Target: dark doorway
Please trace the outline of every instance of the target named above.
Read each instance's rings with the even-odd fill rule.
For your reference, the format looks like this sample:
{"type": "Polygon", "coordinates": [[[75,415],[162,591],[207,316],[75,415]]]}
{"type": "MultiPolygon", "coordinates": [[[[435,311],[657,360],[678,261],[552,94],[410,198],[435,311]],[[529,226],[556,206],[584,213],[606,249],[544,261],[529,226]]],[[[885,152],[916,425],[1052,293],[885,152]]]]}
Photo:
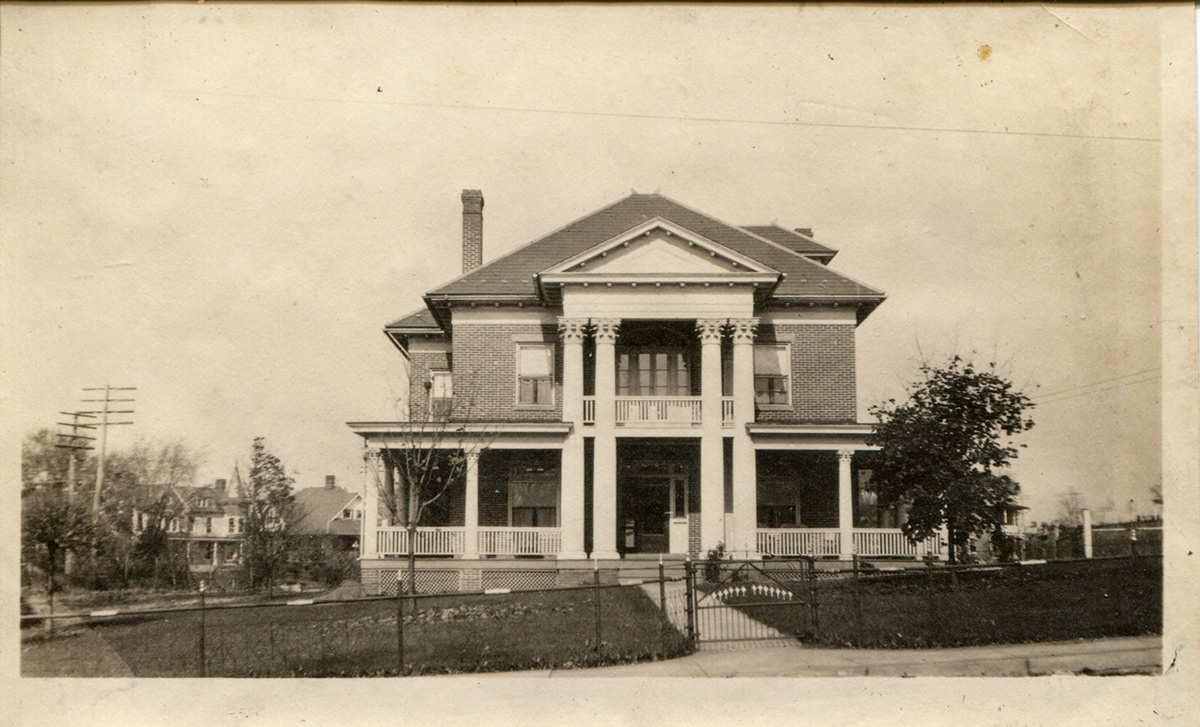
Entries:
{"type": "Polygon", "coordinates": [[[687,553],[689,532],[689,514],[698,512],[699,480],[694,475],[698,470],[698,442],[694,440],[626,440],[618,444],[618,486],[617,549],[622,554],[687,553]]]}

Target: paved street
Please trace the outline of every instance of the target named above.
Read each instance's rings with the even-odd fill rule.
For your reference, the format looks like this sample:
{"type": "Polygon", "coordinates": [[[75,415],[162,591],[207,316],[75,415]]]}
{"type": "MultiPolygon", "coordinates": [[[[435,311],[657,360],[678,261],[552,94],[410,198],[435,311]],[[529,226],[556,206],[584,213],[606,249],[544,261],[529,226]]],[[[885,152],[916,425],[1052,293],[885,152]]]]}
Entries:
{"type": "Polygon", "coordinates": [[[729,677],[870,676],[1032,676],[1086,672],[1112,674],[1133,673],[1142,674],[1161,672],[1161,636],[1153,635],[1080,641],[919,650],[793,648],[789,649],[766,648],[723,651],[702,651],[680,659],[592,669],[502,673],[493,676],[534,678],[543,677],[729,677]]]}

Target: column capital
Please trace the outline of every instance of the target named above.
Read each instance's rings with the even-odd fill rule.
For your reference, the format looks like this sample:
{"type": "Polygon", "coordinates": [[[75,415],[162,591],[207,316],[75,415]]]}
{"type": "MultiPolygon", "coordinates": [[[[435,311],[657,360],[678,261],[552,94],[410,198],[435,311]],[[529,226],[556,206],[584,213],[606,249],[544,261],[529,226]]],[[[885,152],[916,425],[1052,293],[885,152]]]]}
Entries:
{"type": "Polygon", "coordinates": [[[618,335],[621,322],[621,318],[593,318],[591,321],[594,336],[597,343],[615,343],[618,335]]]}
{"type": "Polygon", "coordinates": [[[759,318],[733,318],[728,321],[731,336],[735,344],[742,343],[753,343],[760,320],[759,318]]]}
{"type": "Polygon", "coordinates": [[[696,319],[696,330],[700,337],[701,343],[713,343],[720,344],[723,336],[723,330],[726,324],[726,319],[696,319]]]}
{"type": "Polygon", "coordinates": [[[850,462],[852,459],[855,452],[853,449],[838,449],[837,454],[840,462],[850,462]]]}
{"type": "Polygon", "coordinates": [[[589,323],[588,319],[584,318],[578,318],[558,317],[558,333],[565,342],[573,342],[582,343],[587,334],[589,323]]]}

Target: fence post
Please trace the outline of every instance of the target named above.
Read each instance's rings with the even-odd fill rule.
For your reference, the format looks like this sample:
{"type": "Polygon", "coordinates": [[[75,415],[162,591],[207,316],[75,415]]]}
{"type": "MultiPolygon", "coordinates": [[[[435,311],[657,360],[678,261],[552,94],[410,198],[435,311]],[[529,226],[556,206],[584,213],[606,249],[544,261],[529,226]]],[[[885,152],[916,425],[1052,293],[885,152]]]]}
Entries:
{"type": "Polygon", "coordinates": [[[816,577],[815,558],[810,557],[807,561],[805,566],[808,573],[808,586],[809,606],[810,628],[810,636],[815,636],[819,626],[819,611],[817,601],[817,592],[815,586],[816,577]]]}
{"type": "Polygon", "coordinates": [[[397,676],[404,677],[404,637],[403,614],[403,605],[404,601],[399,576],[399,570],[397,570],[396,616],[397,618],[397,676]]]}
{"type": "Polygon", "coordinates": [[[660,607],[662,620],[660,627],[660,658],[665,658],[665,637],[666,631],[669,621],[665,597],[665,574],[664,565],[660,556],[658,567],[660,607]]]}
{"type": "Polygon", "coordinates": [[[859,557],[856,553],[852,553],[853,589],[855,626],[855,646],[862,647],[862,622],[861,599],[859,577],[859,557]]]}
{"type": "Polygon", "coordinates": [[[932,556],[927,557],[927,583],[928,605],[928,634],[930,639],[931,645],[936,641],[937,622],[936,617],[936,600],[934,584],[934,560],[932,556]]]}
{"type": "Polygon", "coordinates": [[[601,584],[600,572],[597,564],[594,570],[594,591],[593,589],[595,604],[595,650],[598,655],[600,654],[602,631],[602,620],[601,595],[600,582],[601,584]]]}
{"type": "Polygon", "coordinates": [[[694,650],[697,638],[696,619],[694,598],[695,592],[695,567],[689,556],[685,563],[685,608],[687,619],[687,638],[689,650],[694,650]]]}
{"type": "Polygon", "coordinates": [[[200,609],[199,652],[200,676],[206,677],[206,656],[205,633],[206,629],[205,606],[205,596],[206,584],[202,579],[199,585],[200,609]]]}
{"type": "Polygon", "coordinates": [[[1130,529],[1130,548],[1131,558],[1136,560],[1138,553],[1138,539],[1136,527],[1130,529]]]}

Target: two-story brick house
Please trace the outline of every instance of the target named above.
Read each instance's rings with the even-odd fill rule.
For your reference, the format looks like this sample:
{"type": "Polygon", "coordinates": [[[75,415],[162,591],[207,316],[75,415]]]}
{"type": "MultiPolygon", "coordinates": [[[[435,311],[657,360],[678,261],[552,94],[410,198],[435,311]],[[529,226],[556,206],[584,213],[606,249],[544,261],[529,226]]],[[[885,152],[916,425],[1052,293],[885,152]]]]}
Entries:
{"type": "MultiPolygon", "coordinates": [[[[425,307],[384,327],[408,364],[407,419],[349,424],[378,456],[388,488],[395,486],[394,457],[430,419],[449,418],[461,443],[474,442],[462,486],[449,490],[432,521],[422,521],[416,548],[433,584],[465,572],[464,586],[547,581],[505,580],[501,572],[563,571],[572,563],[705,554],[720,542],[737,557],[810,555],[847,560],[853,550],[866,557],[918,557],[939,543],[908,544],[899,531],[903,513],[879,512],[869,490],[869,425],[857,422],[855,332],[885,295],[827,267],[836,251],[815,241],[810,230],[728,224],[657,194],[633,194],[483,265],[482,194],[466,189],[463,200],[463,276],[425,293],[425,307]]],[[[366,583],[395,579],[396,556],[407,552],[407,536],[392,513],[380,513],[378,493],[368,486],[362,556],[366,583]]]]}

